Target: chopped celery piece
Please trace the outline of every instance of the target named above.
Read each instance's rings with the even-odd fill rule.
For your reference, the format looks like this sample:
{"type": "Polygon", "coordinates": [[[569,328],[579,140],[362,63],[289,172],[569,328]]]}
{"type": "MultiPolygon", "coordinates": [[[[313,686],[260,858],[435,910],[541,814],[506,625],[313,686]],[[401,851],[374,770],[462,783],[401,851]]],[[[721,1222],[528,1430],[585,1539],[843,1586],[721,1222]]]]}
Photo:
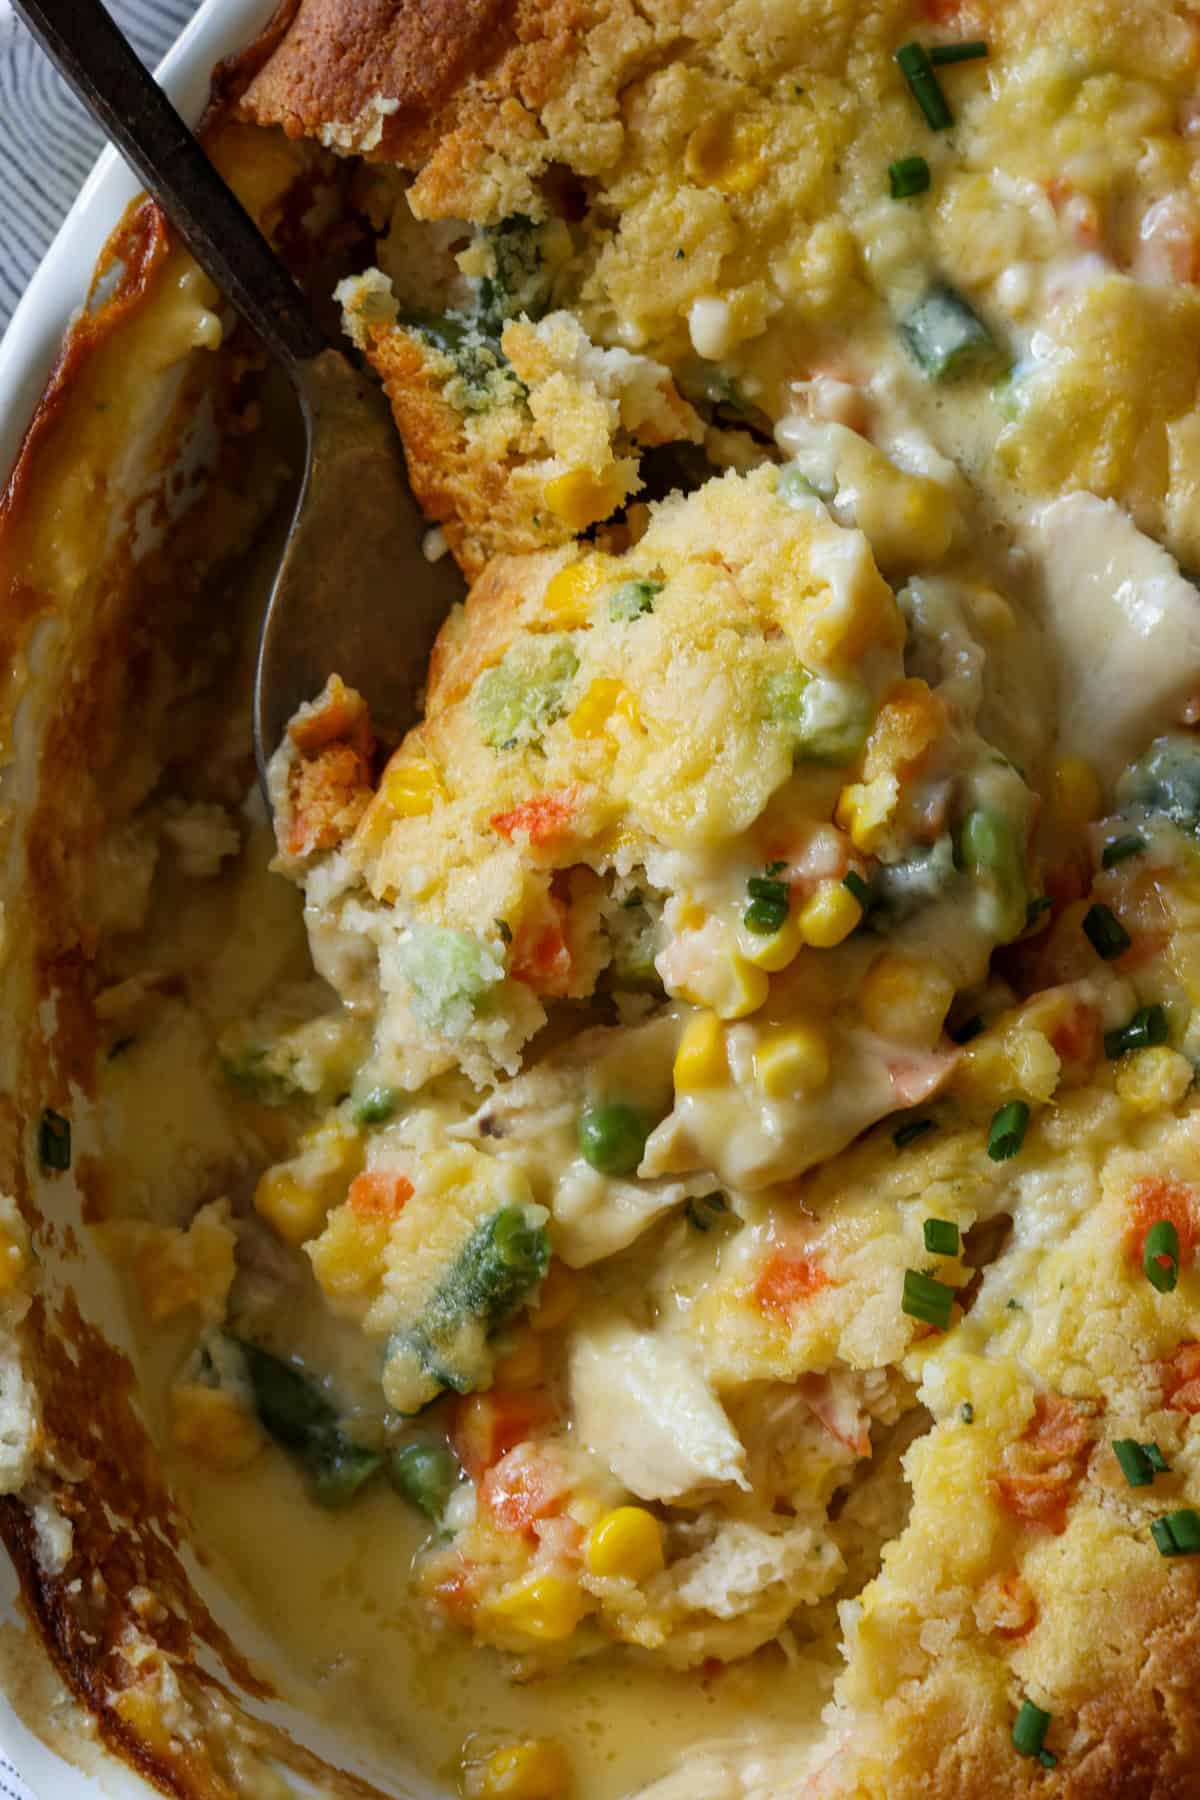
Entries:
{"type": "Polygon", "coordinates": [[[490,987],[503,978],[503,964],[495,952],[486,944],[465,933],[441,927],[419,926],[400,945],[396,955],[410,990],[410,1002],[415,1019],[426,1028],[451,1038],[463,1036],[486,1006],[490,987]]]}
{"type": "Polygon", "coordinates": [[[1002,355],[989,329],[957,291],[945,284],[936,284],[929,289],[900,322],[901,333],[924,372],[934,381],[952,380],[997,363],[1002,355]]]}
{"type": "Polygon", "coordinates": [[[614,621],[630,621],[654,610],[654,600],[662,590],[664,583],[649,579],[630,579],[616,588],[609,599],[609,616],[614,621]]]}
{"type": "Polygon", "coordinates": [[[851,762],[861,753],[874,719],[874,704],[866,685],[854,677],[837,678],[816,674],[801,665],[792,670],[769,677],[767,685],[767,704],[770,717],[793,733],[795,760],[841,767],[851,762]]]}
{"type": "Polygon", "coordinates": [[[1187,831],[1195,831],[1200,823],[1200,743],[1190,736],[1169,733],[1154,740],[1140,758],[1130,765],[1117,783],[1116,798],[1123,808],[1141,807],[1148,813],[1163,816],[1187,831]]]}
{"type": "Polygon", "coordinates": [[[980,807],[968,813],[961,828],[959,849],[962,866],[979,884],[985,898],[985,925],[1001,941],[1009,941],[1024,930],[1027,898],[1023,862],[1010,823],[1004,814],[991,807],[980,807]]]}
{"type": "Polygon", "coordinates": [[[560,638],[533,655],[511,656],[485,673],[475,686],[471,703],[484,742],[502,751],[539,742],[546,728],[565,712],[565,695],[578,668],[578,659],[569,642],[560,638]]]}

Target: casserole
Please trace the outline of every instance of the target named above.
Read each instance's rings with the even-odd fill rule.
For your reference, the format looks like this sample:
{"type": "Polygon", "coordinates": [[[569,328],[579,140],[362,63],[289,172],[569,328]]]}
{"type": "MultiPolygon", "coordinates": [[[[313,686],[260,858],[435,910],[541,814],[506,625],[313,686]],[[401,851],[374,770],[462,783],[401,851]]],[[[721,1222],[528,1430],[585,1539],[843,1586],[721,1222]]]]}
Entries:
{"type": "Polygon", "coordinates": [[[15,1112],[51,1203],[75,1185],[132,1304],[153,1451],[131,1406],[131,1371],[63,1305],[81,1363],[58,1362],[18,1211],[4,1218],[8,1310],[38,1379],[15,1391],[9,1532],[31,1596],[110,1730],[189,1791],[271,1791],[273,1762],[354,1791],[201,1679],[185,1646],[202,1638],[235,1686],[267,1702],[243,1622],[227,1636],[185,1585],[171,1535],[182,1528],[276,1626],[272,1677],[309,1715],[332,1705],[402,1784],[405,1752],[378,1750],[398,1689],[422,1699],[402,1731],[427,1779],[453,1767],[468,1795],[671,1794],[1121,1792],[1131,1758],[1163,1794],[1192,1779],[1196,1409],[1193,934],[1199,637],[1191,583],[1196,289],[1188,254],[1196,35],[1168,0],[1070,14],[1054,47],[1021,5],[973,40],[964,17],[845,6],[827,39],[735,3],[678,19],[671,5],[376,11],[302,0],[221,76],[210,144],[385,383],[434,534],[474,581],[432,658],[424,721],[393,751],[337,676],[294,719],[272,766],[275,854],[252,795],[237,700],[249,642],[236,605],[288,486],[287,427],[253,354],[142,209],[125,224],[115,280],[34,432],[4,519],[13,631],[76,631],[86,669],[51,727],[11,916],[12,1016],[52,983],[47,1045],[26,1044],[15,1112]],[[127,532],[97,493],[137,490],[127,532]],[[156,394],[118,379],[128,361],[163,375],[156,394]],[[626,1724],[653,1706],[652,1743],[626,1724]]]}

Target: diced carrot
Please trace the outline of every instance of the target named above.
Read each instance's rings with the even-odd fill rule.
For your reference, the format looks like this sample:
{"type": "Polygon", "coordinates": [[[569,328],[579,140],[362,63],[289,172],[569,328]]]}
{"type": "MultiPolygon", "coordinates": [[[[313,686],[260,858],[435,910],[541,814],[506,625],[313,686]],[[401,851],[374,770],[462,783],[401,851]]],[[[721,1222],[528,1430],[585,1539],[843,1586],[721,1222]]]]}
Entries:
{"type": "Polygon", "coordinates": [[[490,824],[497,833],[510,841],[519,834],[526,835],[531,846],[541,847],[568,836],[577,808],[576,796],[573,788],[541,795],[491,817],[490,824]]]}
{"type": "Polygon", "coordinates": [[[1050,1043],[1062,1061],[1069,1064],[1092,1064],[1096,1061],[1100,1039],[1100,1016],[1097,1009],[1081,1001],[1076,1001],[1048,1033],[1050,1043]]]}
{"type": "Polygon", "coordinates": [[[478,1591],[479,1569],[460,1555],[455,1560],[456,1565],[432,1586],[431,1597],[440,1609],[459,1624],[465,1624],[474,1610],[478,1591]]]}
{"type": "Polygon", "coordinates": [[[391,1219],[396,1218],[413,1192],[413,1183],[405,1176],[377,1170],[360,1173],[351,1183],[347,1198],[352,1209],[360,1218],[391,1219]]]}
{"type": "Polygon", "coordinates": [[[1090,1411],[1061,1395],[1039,1395],[1033,1417],[1020,1439],[1008,1449],[1005,1468],[991,1479],[1002,1507],[1021,1522],[1044,1525],[1056,1534],[1063,1532],[1075,1490],[1084,1473],[1096,1439],[1090,1411]]]}
{"type": "Polygon", "coordinates": [[[1148,1177],[1136,1182],[1128,1197],[1130,1221],[1123,1238],[1124,1254],[1129,1261],[1140,1264],[1143,1258],[1145,1237],[1152,1225],[1161,1220],[1173,1225],[1178,1235],[1180,1250],[1180,1267],[1190,1266],[1194,1259],[1197,1235],[1196,1193],[1189,1185],[1159,1177],[1148,1177]]]}
{"type": "Polygon", "coordinates": [[[465,1397],[457,1403],[451,1435],[454,1448],[462,1464],[473,1478],[478,1479],[510,1451],[548,1423],[554,1414],[553,1403],[544,1389],[497,1389],[465,1397]]]}
{"type": "Polygon", "coordinates": [[[568,990],[572,973],[572,956],[566,932],[568,917],[568,903],[553,892],[548,896],[549,916],[545,912],[517,930],[508,967],[514,978],[525,983],[538,993],[563,994],[568,990]]]}
{"type": "Polygon", "coordinates": [[[1163,1404],[1166,1408],[1190,1414],[1200,1414],[1200,1341],[1181,1344],[1176,1351],[1161,1363],[1163,1404]]]}
{"type": "Polygon", "coordinates": [[[786,1317],[795,1306],[831,1284],[831,1279],[815,1257],[794,1255],[780,1248],[773,1251],[760,1272],[753,1289],[754,1300],[761,1310],[786,1317]]]}
{"type": "Polygon", "coordinates": [[[1043,882],[1044,890],[1053,903],[1053,910],[1056,915],[1073,902],[1083,898],[1089,888],[1089,871],[1079,859],[1071,858],[1046,870],[1043,882]]]}
{"type": "Polygon", "coordinates": [[[484,1475],[480,1487],[480,1500],[499,1529],[513,1533],[531,1533],[534,1522],[561,1510],[570,1490],[564,1470],[530,1444],[520,1444],[507,1454],[484,1475]]]}

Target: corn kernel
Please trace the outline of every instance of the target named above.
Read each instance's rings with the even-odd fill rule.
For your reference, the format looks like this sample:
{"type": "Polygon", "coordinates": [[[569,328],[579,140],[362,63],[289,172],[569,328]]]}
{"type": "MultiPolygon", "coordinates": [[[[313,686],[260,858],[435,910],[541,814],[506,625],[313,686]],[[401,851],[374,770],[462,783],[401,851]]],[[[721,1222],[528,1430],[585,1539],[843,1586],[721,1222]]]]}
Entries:
{"type": "Polygon", "coordinates": [[[172,1438],[178,1448],[218,1469],[231,1470],[244,1467],[257,1455],[265,1440],[257,1418],[230,1393],[225,1390],[181,1382],[170,1391],[170,1403],[172,1438]]]}
{"type": "Polygon", "coordinates": [[[799,921],[805,943],[818,948],[830,948],[842,942],[860,923],[863,915],[861,904],[841,881],[822,882],[801,910],[799,921]]]}
{"type": "Polygon", "coordinates": [[[830,1056],[827,1039],[818,1028],[808,1025],[798,1025],[767,1035],[755,1050],[755,1074],[761,1088],[769,1098],[790,1098],[799,1097],[819,1091],[828,1081],[830,1070],[830,1056]]]}
{"type": "Polygon", "coordinates": [[[766,972],[756,967],[736,950],[714,958],[693,978],[678,988],[679,995],[696,1006],[709,1007],[723,1020],[733,1020],[748,1016],[759,1009],[767,999],[770,981],[766,972]]]}
{"type": "Polygon", "coordinates": [[[467,1771],[466,1788],[470,1800],[565,1800],[571,1786],[571,1765],[562,1746],[550,1740],[526,1740],[500,1747],[483,1763],[467,1771]]]}
{"type": "Polygon", "coordinates": [[[899,798],[899,783],[893,774],[883,774],[868,783],[850,784],[843,788],[837,803],[835,819],[839,827],[848,833],[857,848],[866,853],[873,851],[882,840],[899,798]]]}
{"type": "Polygon", "coordinates": [[[254,1204],[256,1210],[286,1242],[297,1245],[316,1235],[324,1225],[327,1207],[319,1188],[301,1181],[286,1167],[275,1167],[267,1170],[260,1178],[255,1189],[254,1204]]]}
{"type": "Polygon", "coordinates": [[[545,1360],[543,1346],[538,1336],[528,1326],[516,1336],[510,1349],[496,1363],[494,1373],[494,1386],[504,1389],[537,1387],[543,1377],[545,1360]]]}
{"type": "Polygon", "coordinates": [[[1122,1100],[1138,1111],[1148,1112],[1175,1105],[1191,1085],[1196,1073],[1186,1056],[1166,1046],[1145,1048],[1121,1060],[1116,1077],[1116,1089],[1122,1100]]]}
{"type": "Polygon", "coordinates": [[[535,1570],[510,1585],[486,1605],[486,1614],[505,1622],[527,1637],[544,1642],[562,1641],[571,1636],[587,1610],[587,1601],[577,1582],[553,1571],[540,1572],[535,1570]]]}
{"type": "Polygon", "coordinates": [[[612,478],[599,478],[587,469],[575,469],[553,478],[545,484],[544,497],[547,508],[571,530],[580,531],[613,513],[623,497],[620,488],[612,478]]]}
{"type": "Polygon", "coordinates": [[[879,957],[866,974],[859,992],[860,1009],[869,1028],[892,1041],[916,1046],[933,1047],[955,994],[954,981],[931,961],[888,954],[879,957]]]}
{"type": "Polygon", "coordinates": [[[325,1292],[335,1298],[350,1298],[370,1293],[382,1278],[391,1222],[383,1217],[361,1217],[348,1203],[335,1208],[328,1216],[324,1229],[306,1248],[316,1279],[325,1292]]]}
{"type": "Polygon", "coordinates": [[[579,1286],[577,1276],[559,1259],[555,1257],[551,1262],[538,1291],[538,1296],[528,1315],[532,1329],[539,1332],[553,1330],[564,1324],[574,1310],[578,1300],[579,1286]]]}
{"type": "Polygon", "coordinates": [[[560,628],[571,629],[583,628],[591,623],[591,600],[608,578],[608,564],[600,556],[586,556],[557,571],[549,580],[543,598],[543,606],[560,628]]]}
{"type": "Polygon", "coordinates": [[[703,1010],[688,1020],[681,1037],[674,1061],[673,1079],[676,1093],[688,1093],[721,1084],[728,1076],[724,1034],[719,1018],[710,1010],[703,1010]]]}
{"type": "Polygon", "coordinates": [[[1059,760],[1054,771],[1054,806],[1059,822],[1066,825],[1079,827],[1100,816],[1103,804],[1103,796],[1100,781],[1091,763],[1079,756],[1068,756],[1059,760]]]}
{"type": "Polygon", "coordinates": [[[586,1540],[585,1557],[587,1568],[592,1575],[641,1581],[662,1570],[665,1565],[662,1528],[658,1520],[644,1508],[626,1504],[604,1514],[591,1529],[586,1540]]]}
{"type": "Polygon", "coordinates": [[[641,721],[635,698],[622,683],[612,678],[599,677],[593,680],[568,719],[568,728],[576,738],[594,738],[600,735],[607,735],[605,729],[614,712],[619,712],[635,729],[640,728],[641,721]]]}
{"type": "Polygon", "coordinates": [[[739,194],[749,191],[760,182],[765,172],[762,157],[764,131],[758,122],[726,117],[708,118],[695,128],[689,138],[685,151],[685,169],[689,178],[698,185],[715,187],[728,194],[739,194]]]}
{"type": "Polygon", "coordinates": [[[798,913],[792,910],[778,931],[770,934],[758,935],[746,929],[740,936],[740,948],[747,960],[757,967],[772,972],[782,970],[794,961],[805,941],[798,913]]]}
{"type": "Polygon", "coordinates": [[[426,760],[410,760],[392,761],[385,773],[381,788],[381,795],[387,806],[396,814],[403,817],[425,816],[432,812],[436,805],[448,797],[437,768],[426,760]]]}

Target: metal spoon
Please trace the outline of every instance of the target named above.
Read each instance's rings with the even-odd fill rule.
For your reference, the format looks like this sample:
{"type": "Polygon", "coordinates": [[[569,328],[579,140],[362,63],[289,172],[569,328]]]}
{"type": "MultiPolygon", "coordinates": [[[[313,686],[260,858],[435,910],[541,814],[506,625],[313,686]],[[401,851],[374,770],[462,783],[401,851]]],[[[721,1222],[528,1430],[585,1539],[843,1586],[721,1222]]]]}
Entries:
{"type": "Polygon", "coordinates": [[[329,344],[296,284],[98,0],[14,0],[14,8],[162,208],[195,259],[286,370],[300,402],[307,436],[306,466],[300,496],[262,627],[254,693],[254,735],[260,778],[297,705],[317,694],[333,670],[364,694],[383,736],[397,736],[415,720],[416,700],[436,631],[464,586],[449,558],[430,565],[421,548],[426,525],[409,490],[400,443],[382,391],[329,344]]]}

